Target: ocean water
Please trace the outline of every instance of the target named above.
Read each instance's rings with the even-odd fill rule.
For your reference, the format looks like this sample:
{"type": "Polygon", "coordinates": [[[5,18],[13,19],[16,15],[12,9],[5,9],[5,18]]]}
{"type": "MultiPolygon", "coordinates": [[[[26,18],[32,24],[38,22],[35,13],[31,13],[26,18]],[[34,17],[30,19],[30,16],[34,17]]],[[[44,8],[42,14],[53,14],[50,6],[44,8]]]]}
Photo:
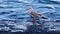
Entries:
{"type": "Polygon", "coordinates": [[[49,31],[59,31],[60,32],[60,25],[59,24],[60,24],[60,0],[0,0],[0,29],[1,31],[19,32],[20,31],[20,32],[24,32],[28,30],[30,31],[31,30],[33,32],[34,31],[35,32],[36,31],[36,32],[41,32],[41,29],[44,31],[50,32],[49,31]],[[36,28],[34,28],[34,26],[33,27],[32,29],[28,28],[29,26],[34,25],[32,24],[30,15],[29,15],[28,10],[25,10],[31,6],[37,13],[41,13],[43,16],[48,18],[48,20],[43,19],[42,18],[40,19],[41,21],[40,22],[44,22],[44,24],[41,26],[41,28],[38,28],[36,29],[36,28]],[[44,21],[45,21],[45,22],[44,21]]]}

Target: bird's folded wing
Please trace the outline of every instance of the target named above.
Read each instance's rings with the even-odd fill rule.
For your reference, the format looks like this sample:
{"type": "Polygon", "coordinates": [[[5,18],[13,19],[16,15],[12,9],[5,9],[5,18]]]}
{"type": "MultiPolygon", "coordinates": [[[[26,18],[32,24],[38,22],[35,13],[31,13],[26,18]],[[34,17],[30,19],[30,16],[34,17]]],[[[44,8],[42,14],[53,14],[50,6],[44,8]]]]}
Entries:
{"type": "Polygon", "coordinates": [[[34,12],[30,12],[30,16],[31,15],[34,17],[39,17],[40,15],[38,13],[34,12]]]}

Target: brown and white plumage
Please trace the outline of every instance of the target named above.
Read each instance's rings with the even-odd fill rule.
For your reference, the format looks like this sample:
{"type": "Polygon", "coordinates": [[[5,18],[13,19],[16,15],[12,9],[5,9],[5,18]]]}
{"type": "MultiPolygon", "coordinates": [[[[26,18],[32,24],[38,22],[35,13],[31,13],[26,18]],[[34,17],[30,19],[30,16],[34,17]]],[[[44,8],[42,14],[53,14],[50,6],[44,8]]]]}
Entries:
{"type": "Polygon", "coordinates": [[[37,13],[37,12],[34,11],[32,7],[30,7],[26,10],[28,10],[31,17],[33,17],[32,21],[33,25],[35,23],[35,19],[33,18],[39,18],[48,19],[42,16],[42,15],[37,13]]]}
{"type": "Polygon", "coordinates": [[[41,18],[42,16],[42,15],[37,13],[37,12],[34,11],[32,7],[30,7],[29,9],[28,7],[29,14],[33,17],[37,18],[41,18]]]}
{"type": "Polygon", "coordinates": [[[34,18],[38,18],[49,19],[42,16],[42,15],[37,13],[37,12],[34,11],[32,7],[29,7],[28,9],[30,16],[32,16],[34,18]]]}

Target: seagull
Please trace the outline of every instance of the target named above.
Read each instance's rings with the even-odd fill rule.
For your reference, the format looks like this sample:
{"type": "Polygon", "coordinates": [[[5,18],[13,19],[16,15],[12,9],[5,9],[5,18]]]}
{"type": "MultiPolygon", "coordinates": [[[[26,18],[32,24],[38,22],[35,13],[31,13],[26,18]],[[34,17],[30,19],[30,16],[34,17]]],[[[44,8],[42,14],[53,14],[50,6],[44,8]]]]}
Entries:
{"type": "Polygon", "coordinates": [[[34,18],[38,18],[49,19],[45,17],[41,15],[43,14],[38,14],[37,11],[36,13],[32,7],[30,7],[27,9],[29,13],[29,15],[33,18],[32,21],[34,24],[35,20],[34,18]]]}
{"type": "Polygon", "coordinates": [[[28,14],[32,17],[32,24],[35,25],[35,18],[38,18],[49,19],[43,16],[41,15],[43,14],[38,14],[38,13],[34,11],[32,7],[30,7],[26,10],[28,10],[28,14]]]}
{"type": "Polygon", "coordinates": [[[36,18],[38,18],[49,19],[43,16],[41,15],[43,14],[38,14],[38,13],[34,11],[32,7],[29,7],[28,10],[31,17],[36,18]]]}

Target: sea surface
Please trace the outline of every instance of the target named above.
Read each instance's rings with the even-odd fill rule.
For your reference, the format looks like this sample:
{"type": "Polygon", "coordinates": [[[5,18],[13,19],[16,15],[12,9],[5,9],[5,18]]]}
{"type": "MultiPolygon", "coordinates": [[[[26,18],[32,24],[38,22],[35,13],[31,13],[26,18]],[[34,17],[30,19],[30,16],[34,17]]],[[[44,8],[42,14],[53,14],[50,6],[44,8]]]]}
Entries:
{"type": "MultiPolygon", "coordinates": [[[[41,29],[42,31],[51,32],[51,31],[54,31],[55,32],[56,31],[56,32],[60,32],[60,0],[0,0],[0,29],[1,31],[9,31],[9,32],[25,32],[25,31],[31,31],[31,32],[41,32],[41,29]],[[32,7],[38,13],[42,14],[44,17],[48,18],[48,20],[42,19],[41,17],[40,21],[37,22],[43,23],[42,25],[39,24],[40,25],[40,27],[37,26],[37,24],[36,24],[36,27],[35,26],[32,26],[33,25],[31,21],[32,20],[31,16],[29,15],[28,10],[25,10],[28,9],[29,7],[32,7]],[[39,27],[37,28],[37,27],[39,27]],[[44,22],[44,23],[43,22],[44,22]],[[31,26],[31,27],[30,26],[31,26]]],[[[4,34],[4,33],[3,33],[4,34]]]]}

